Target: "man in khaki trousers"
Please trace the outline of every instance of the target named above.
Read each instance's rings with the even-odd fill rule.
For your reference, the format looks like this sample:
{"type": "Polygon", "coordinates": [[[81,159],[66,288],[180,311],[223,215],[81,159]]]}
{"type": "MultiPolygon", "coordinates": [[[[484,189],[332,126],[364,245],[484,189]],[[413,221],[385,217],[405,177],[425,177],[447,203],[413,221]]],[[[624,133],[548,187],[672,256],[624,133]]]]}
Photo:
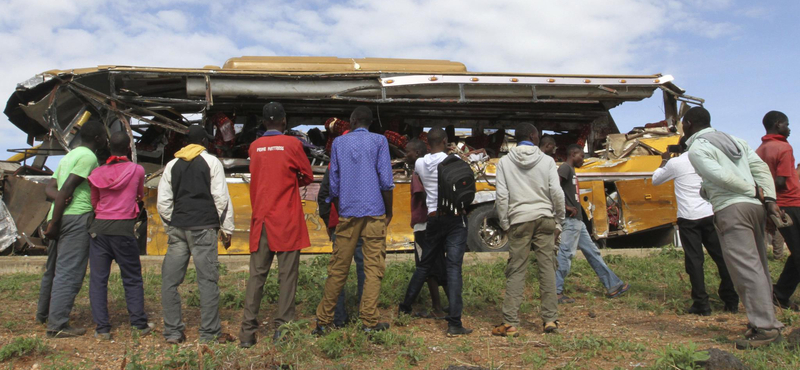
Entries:
{"type": "Polygon", "coordinates": [[[557,333],[556,254],[555,240],[560,232],[560,226],[565,217],[565,202],[555,161],[536,146],[539,142],[538,131],[531,123],[522,123],[516,128],[515,135],[518,145],[499,161],[497,168],[495,205],[501,227],[509,233],[509,259],[505,273],[507,278],[506,291],[503,307],[504,322],[493,329],[492,334],[498,336],[519,336],[519,309],[522,302],[531,249],[535,252],[538,265],[538,277],[542,308],[541,313],[545,333],[557,333]]]}
{"type": "Polygon", "coordinates": [[[377,306],[381,283],[385,270],[386,230],[392,216],[392,191],[394,187],[388,143],[386,137],[369,132],[368,128],[372,122],[372,112],[366,107],[355,108],[350,121],[354,130],[348,134],[337,138],[333,142],[329,175],[330,185],[330,195],[328,200],[335,204],[340,216],[335,232],[336,236],[322,300],[317,309],[317,325],[312,334],[325,335],[333,323],[334,312],[338,297],[344,286],[359,237],[363,238],[364,270],[366,276],[360,306],[360,316],[365,332],[382,331],[389,327],[388,323],[379,322],[379,313],[377,306]]]}

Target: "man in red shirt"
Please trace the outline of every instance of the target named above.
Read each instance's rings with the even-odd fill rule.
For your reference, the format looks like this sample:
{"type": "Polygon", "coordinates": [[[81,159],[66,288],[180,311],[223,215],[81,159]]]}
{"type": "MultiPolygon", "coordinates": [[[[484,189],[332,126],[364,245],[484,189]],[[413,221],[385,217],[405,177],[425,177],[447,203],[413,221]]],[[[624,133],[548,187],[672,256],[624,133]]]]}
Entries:
{"type": "Polygon", "coordinates": [[[790,298],[800,282],[800,181],[795,170],[795,162],[791,145],[786,141],[790,133],[788,117],[784,113],[776,111],[770,111],[764,117],[762,121],[767,133],[762,139],[762,145],[755,151],[769,167],[774,179],[777,192],[777,204],[785,214],[791,218],[794,225],[778,229],[786,242],[790,253],[783,270],[777,282],[773,288],[774,296],[774,304],[783,308],[791,308],[797,311],[797,305],[790,302],[790,298]]]}
{"type": "Polygon", "coordinates": [[[277,311],[274,321],[276,330],[272,341],[280,341],[282,325],[294,319],[295,311],[295,296],[297,284],[300,250],[310,245],[299,188],[313,182],[313,173],[300,141],[293,137],[282,135],[286,128],[286,114],[281,103],[270,102],[263,109],[263,123],[267,131],[263,136],[252,143],[249,150],[251,179],[250,184],[250,195],[252,211],[250,230],[250,276],[247,283],[242,327],[239,335],[240,347],[249,348],[256,344],[255,333],[258,327],[258,313],[264,287],[273,259],[277,255],[279,271],[280,292],[277,311]]]}

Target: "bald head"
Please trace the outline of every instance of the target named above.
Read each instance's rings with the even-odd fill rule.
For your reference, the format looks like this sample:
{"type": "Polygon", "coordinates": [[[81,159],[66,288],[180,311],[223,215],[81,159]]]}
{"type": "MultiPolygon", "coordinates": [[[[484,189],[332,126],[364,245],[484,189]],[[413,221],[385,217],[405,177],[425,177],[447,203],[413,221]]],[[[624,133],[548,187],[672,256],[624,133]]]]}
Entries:
{"type": "Polygon", "coordinates": [[[112,134],[109,141],[109,149],[111,154],[117,156],[123,156],[127,155],[130,147],[130,139],[126,132],[119,131],[112,134]]]}

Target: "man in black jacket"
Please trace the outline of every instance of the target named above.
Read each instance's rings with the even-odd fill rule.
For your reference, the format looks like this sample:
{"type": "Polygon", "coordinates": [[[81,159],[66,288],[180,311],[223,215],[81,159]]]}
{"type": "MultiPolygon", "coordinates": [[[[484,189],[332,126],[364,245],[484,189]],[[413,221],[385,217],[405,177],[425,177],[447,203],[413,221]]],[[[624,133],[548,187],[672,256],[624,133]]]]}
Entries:
{"type": "Polygon", "coordinates": [[[204,128],[198,125],[191,125],[187,136],[190,144],[176,153],[175,158],[166,165],[159,184],[157,205],[168,235],[168,249],[162,265],[162,303],[165,325],[164,336],[168,344],[179,344],[185,340],[185,325],[182,319],[180,294],[177,289],[184,279],[190,256],[194,257],[201,303],[201,317],[200,342],[209,342],[219,339],[222,335],[219,314],[218,262],[217,239],[218,230],[223,229],[220,238],[226,248],[230,246],[231,236],[234,229],[233,209],[222,164],[217,158],[210,155],[206,149],[210,138],[204,128]]]}

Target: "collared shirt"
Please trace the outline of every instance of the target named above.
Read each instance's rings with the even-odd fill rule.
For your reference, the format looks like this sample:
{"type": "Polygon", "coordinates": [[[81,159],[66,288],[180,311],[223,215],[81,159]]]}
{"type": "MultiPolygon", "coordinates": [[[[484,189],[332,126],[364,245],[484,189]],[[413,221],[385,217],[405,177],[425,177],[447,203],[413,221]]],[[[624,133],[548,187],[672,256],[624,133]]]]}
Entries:
{"type": "Polygon", "coordinates": [[[670,159],[664,167],[656,169],[652,178],[654,185],[660,185],[674,179],[674,190],[678,205],[677,217],[689,220],[697,220],[708,217],[713,215],[712,205],[700,196],[700,191],[702,183],[702,179],[698,176],[689,160],[688,153],[683,153],[681,156],[670,159]]]}
{"type": "Polygon", "coordinates": [[[522,141],[517,144],[520,146],[536,146],[530,141],[522,141]]]}
{"type": "Polygon", "coordinates": [[[267,130],[262,136],[270,136],[283,135],[283,133],[277,130],[267,130]]]}
{"type": "Polygon", "coordinates": [[[384,136],[371,133],[362,127],[334,140],[331,152],[330,173],[330,194],[327,201],[331,202],[333,198],[339,198],[339,215],[343,217],[355,217],[380,216],[385,214],[385,208],[381,191],[391,191],[394,187],[388,143],[384,136]]]}
{"type": "Polygon", "coordinates": [[[703,180],[702,188],[708,200],[712,205],[715,213],[733,204],[741,203],[762,204],[757,198],[755,188],[756,184],[763,189],[764,197],[775,199],[775,190],[774,181],[768,167],[749,146],[743,139],[732,138],[736,146],[741,149],[742,155],[741,159],[732,159],[708,140],[703,138],[703,135],[715,132],[714,128],[706,128],[692,135],[686,142],[689,149],[689,158],[696,172],[703,180]]]}
{"type": "Polygon", "coordinates": [[[786,177],[785,188],[777,191],[777,204],[781,207],[800,207],[800,180],[796,172],[792,146],[788,143],[786,137],[779,135],[765,135],[762,139],[762,143],[756,151],[759,156],[769,167],[773,177],[786,177]]]}

